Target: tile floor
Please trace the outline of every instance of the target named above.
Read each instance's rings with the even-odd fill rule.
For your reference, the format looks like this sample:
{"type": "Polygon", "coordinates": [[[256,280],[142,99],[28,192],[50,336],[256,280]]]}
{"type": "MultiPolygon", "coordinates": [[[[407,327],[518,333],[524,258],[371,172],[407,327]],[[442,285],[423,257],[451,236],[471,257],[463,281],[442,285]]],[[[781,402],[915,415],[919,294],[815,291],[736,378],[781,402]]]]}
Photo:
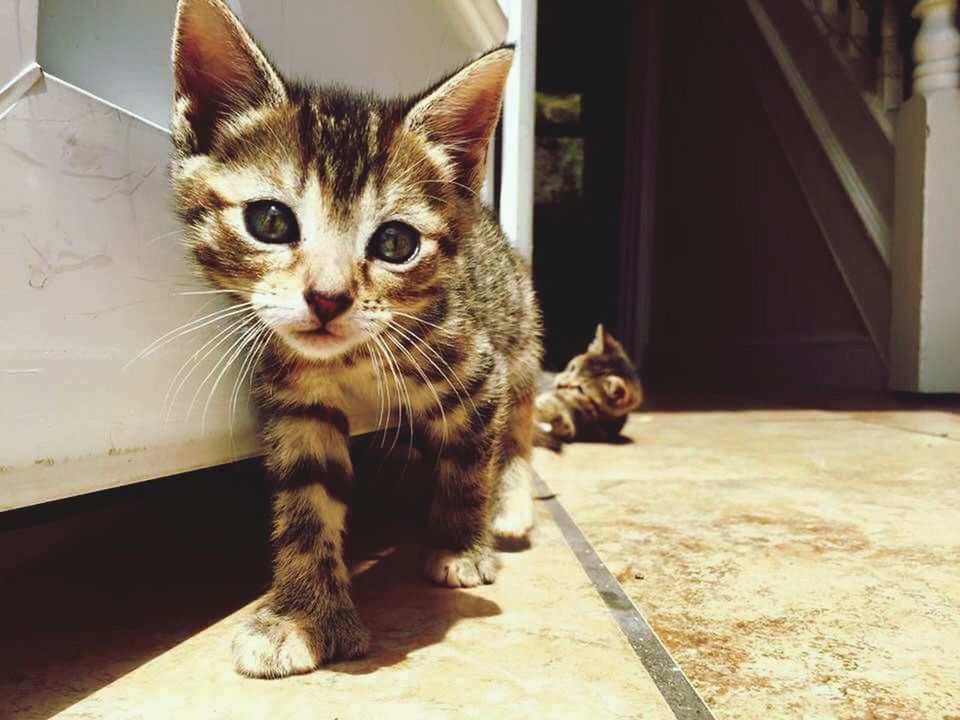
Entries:
{"type": "Polygon", "coordinates": [[[896,401],[893,410],[880,409],[883,403],[854,399],[846,405],[834,398],[828,410],[739,401],[736,411],[692,403],[633,416],[625,431],[633,442],[613,449],[596,445],[571,446],[560,458],[545,452],[537,455],[538,469],[718,717],[866,720],[956,720],[960,715],[960,415],[948,405],[920,408],[896,401]]]}
{"type": "MultiPolygon", "coordinates": [[[[535,462],[542,476],[719,719],[959,720],[960,700],[960,416],[948,402],[917,408],[907,401],[769,396],[765,401],[702,395],[661,399],[625,428],[632,442],[616,446],[572,445],[560,456],[538,451],[535,462]]],[[[253,463],[155,484],[162,489],[124,509],[97,534],[21,564],[0,580],[0,718],[442,718],[686,718],[666,704],[542,503],[532,549],[506,555],[499,583],[469,592],[431,588],[416,579],[416,545],[409,525],[384,521],[384,512],[419,490],[400,481],[357,517],[353,547],[356,600],[376,639],[370,657],[279,682],[239,679],[229,665],[229,640],[237,619],[267,583],[265,489],[253,463]]]]}

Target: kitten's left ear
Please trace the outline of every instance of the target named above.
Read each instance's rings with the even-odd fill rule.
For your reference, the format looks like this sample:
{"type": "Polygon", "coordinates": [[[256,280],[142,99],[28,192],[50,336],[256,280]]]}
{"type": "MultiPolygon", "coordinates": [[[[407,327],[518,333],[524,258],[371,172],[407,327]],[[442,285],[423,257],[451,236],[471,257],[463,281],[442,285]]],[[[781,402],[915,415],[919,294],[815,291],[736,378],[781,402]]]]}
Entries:
{"type": "Polygon", "coordinates": [[[601,322],[597,327],[595,337],[588,347],[588,352],[595,354],[609,354],[611,353],[624,354],[623,346],[605,329],[601,322]]]}
{"type": "Polygon", "coordinates": [[[264,54],[223,0],[178,0],[173,45],[174,95],[173,138],[182,152],[207,152],[212,138],[220,122],[231,115],[257,106],[281,103],[287,95],[284,84],[264,54]]]}
{"type": "Polygon", "coordinates": [[[504,87],[514,55],[513,47],[505,46],[487,53],[437,85],[418,101],[408,113],[406,122],[408,129],[425,132],[430,139],[444,147],[457,164],[457,180],[476,192],[480,190],[484,179],[489,143],[499,118],[504,87]]]}

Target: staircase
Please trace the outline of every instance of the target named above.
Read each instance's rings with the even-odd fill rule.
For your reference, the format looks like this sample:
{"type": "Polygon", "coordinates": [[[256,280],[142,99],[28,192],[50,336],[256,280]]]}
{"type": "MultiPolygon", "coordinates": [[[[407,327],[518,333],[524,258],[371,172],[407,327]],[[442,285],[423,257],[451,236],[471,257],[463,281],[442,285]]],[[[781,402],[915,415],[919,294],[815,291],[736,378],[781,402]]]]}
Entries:
{"type": "Polygon", "coordinates": [[[890,386],[901,390],[927,392],[960,392],[960,285],[953,280],[960,268],[960,243],[956,242],[960,219],[956,198],[960,183],[960,35],[956,26],[957,0],[713,0],[744,60],[780,141],[877,350],[888,367],[890,386]]]}

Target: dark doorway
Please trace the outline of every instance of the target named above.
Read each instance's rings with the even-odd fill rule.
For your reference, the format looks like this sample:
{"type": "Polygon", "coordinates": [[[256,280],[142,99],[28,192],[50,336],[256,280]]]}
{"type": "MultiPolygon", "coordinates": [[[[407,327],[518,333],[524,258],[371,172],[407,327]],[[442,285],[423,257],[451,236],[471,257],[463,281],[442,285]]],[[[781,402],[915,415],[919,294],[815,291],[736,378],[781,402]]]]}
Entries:
{"type": "Polygon", "coordinates": [[[540,4],[537,25],[537,101],[534,230],[534,274],[544,313],[546,333],[546,368],[558,369],[574,355],[584,351],[598,322],[616,329],[619,299],[621,206],[623,190],[624,150],[628,47],[632,1],[616,0],[607,1],[591,12],[585,12],[582,3],[553,1],[540,4]]]}

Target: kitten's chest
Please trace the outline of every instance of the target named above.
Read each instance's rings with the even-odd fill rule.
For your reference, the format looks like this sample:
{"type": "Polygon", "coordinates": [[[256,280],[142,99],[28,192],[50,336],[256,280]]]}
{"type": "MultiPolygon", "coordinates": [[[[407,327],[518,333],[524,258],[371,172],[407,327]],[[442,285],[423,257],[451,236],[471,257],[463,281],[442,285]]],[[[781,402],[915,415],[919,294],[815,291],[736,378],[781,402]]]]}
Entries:
{"type": "Polygon", "coordinates": [[[381,409],[383,401],[378,390],[378,378],[369,363],[343,373],[337,380],[343,410],[349,417],[352,434],[359,434],[376,430],[382,423],[383,410],[381,409]]]}
{"type": "Polygon", "coordinates": [[[300,405],[328,405],[343,410],[350,422],[351,435],[374,431],[378,424],[378,418],[386,413],[381,408],[383,402],[382,381],[368,362],[359,362],[353,365],[337,367],[311,366],[289,368],[287,372],[278,377],[270,394],[284,402],[300,405]]]}
{"type": "Polygon", "coordinates": [[[439,387],[419,373],[397,361],[375,365],[364,359],[351,364],[337,367],[319,366],[303,366],[291,369],[281,377],[276,377],[275,385],[269,394],[284,402],[301,405],[330,405],[343,411],[349,419],[351,434],[360,434],[397,425],[415,422],[426,407],[434,407],[446,386],[439,387]]]}

